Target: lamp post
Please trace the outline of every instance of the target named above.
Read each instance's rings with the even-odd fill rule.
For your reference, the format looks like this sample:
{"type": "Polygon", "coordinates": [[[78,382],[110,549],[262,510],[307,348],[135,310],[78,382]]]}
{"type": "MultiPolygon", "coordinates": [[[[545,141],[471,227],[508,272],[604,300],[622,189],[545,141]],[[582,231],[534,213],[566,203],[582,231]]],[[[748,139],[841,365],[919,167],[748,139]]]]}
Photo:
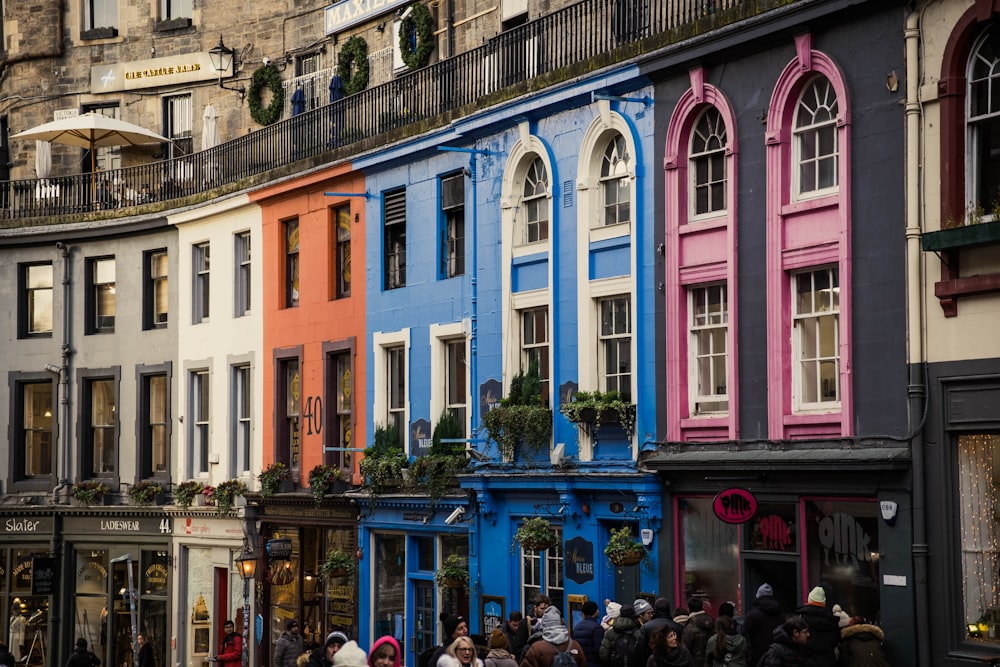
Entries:
{"type": "Polygon", "coordinates": [[[251,580],[254,579],[257,565],[257,558],[248,545],[244,545],[243,552],[234,560],[244,583],[244,602],[242,660],[242,667],[248,667],[248,638],[250,618],[250,600],[249,585],[251,580]]]}
{"type": "Polygon", "coordinates": [[[220,33],[220,41],[216,46],[209,50],[209,55],[214,69],[219,75],[219,87],[224,89],[233,91],[238,93],[242,100],[246,94],[246,90],[243,86],[237,87],[228,87],[223,84],[223,74],[228,72],[232,66],[234,76],[239,63],[235,56],[235,51],[225,46],[222,35],[220,33]]]}

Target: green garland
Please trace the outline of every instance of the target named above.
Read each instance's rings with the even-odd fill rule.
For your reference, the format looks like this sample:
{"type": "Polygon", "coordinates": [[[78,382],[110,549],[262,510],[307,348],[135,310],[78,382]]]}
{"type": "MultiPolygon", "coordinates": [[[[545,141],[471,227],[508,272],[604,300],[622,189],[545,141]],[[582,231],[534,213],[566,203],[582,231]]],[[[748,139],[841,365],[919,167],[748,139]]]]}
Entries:
{"type": "Polygon", "coordinates": [[[352,95],[365,89],[369,82],[368,44],[361,36],[354,35],[346,41],[340,52],[338,67],[338,73],[343,83],[346,95],[352,95]]]}
{"type": "Polygon", "coordinates": [[[400,27],[399,46],[403,62],[411,69],[418,69],[427,65],[431,54],[435,47],[433,32],[433,19],[426,5],[420,3],[416,3],[411,6],[411,13],[403,20],[400,27]],[[413,48],[414,34],[416,41],[416,49],[413,48]]]}
{"type": "Polygon", "coordinates": [[[259,68],[254,72],[248,93],[248,104],[252,119],[263,126],[271,125],[279,119],[283,110],[284,98],[284,92],[279,71],[275,66],[269,64],[259,68]],[[265,85],[270,89],[272,96],[270,104],[264,109],[261,103],[261,91],[265,85]]]}

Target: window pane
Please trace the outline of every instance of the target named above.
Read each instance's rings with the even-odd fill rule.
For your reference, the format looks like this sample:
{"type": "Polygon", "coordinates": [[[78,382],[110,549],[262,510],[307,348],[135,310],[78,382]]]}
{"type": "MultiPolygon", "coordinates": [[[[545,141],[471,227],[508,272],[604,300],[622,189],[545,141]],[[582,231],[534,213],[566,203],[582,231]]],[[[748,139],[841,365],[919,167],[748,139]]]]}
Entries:
{"type": "Polygon", "coordinates": [[[712,498],[682,498],[678,499],[681,538],[680,553],[680,566],[685,584],[685,590],[679,593],[682,600],[696,595],[713,601],[737,599],[739,566],[738,533],[737,526],[725,523],[718,519],[712,509],[712,498]]]}

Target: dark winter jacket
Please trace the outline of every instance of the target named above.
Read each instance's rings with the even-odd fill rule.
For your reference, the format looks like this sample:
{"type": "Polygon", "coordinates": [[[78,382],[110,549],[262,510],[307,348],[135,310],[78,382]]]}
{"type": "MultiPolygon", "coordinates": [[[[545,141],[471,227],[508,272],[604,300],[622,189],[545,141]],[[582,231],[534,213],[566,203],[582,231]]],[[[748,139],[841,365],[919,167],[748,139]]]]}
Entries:
{"type": "Polygon", "coordinates": [[[484,667],[518,667],[518,662],[508,650],[499,648],[490,649],[484,661],[484,667]]]}
{"type": "MultiPolygon", "coordinates": [[[[601,665],[607,667],[612,667],[612,653],[618,638],[626,634],[634,635],[634,643],[637,647],[642,639],[642,634],[641,627],[636,619],[622,616],[619,617],[614,619],[611,629],[606,631],[599,650],[599,660],[601,665]]],[[[639,667],[636,665],[629,665],[629,667],[639,667]]]]}
{"type": "Polygon", "coordinates": [[[302,635],[292,633],[286,630],[279,637],[275,643],[274,656],[272,667],[296,667],[297,660],[298,656],[304,652],[302,635]]]}
{"type": "Polygon", "coordinates": [[[842,667],[890,667],[882,647],[884,633],[879,627],[869,624],[859,624],[846,627],[841,630],[840,657],[840,663],[842,667]]]}
{"type": "Polygon", "coordinates": [[[584,617],[581,621],[575,624],[572,631],[572,638],[578,642],[583,651],[586,658],[587,667],[599,667],[600,663],[599,654],[600,649],[605,633],[603,626],[594,617],[584,617]]]}
{"type": "Polygon", "coordinates": [[[688,622],[684,627],[681,639],[682,644],[689,650],[697,666],[705,664],[706,647],[709,638],[715,631],[715,622],[710,615],[703,611],[699,611],[689,615],[688,622]]]}
{"type": "Polygon", "coordinates": [[[16,660],[13,654],[6,648],[0,649],[0,666],[9,667],[16,667],[16,660]]]}
{"type": "Polygon", "coordinates": [[[748,644],[746,638],[739,634],[726,635],[724,651],[721,658],[716,656],[716,648],[718,640],[718,634],[714,634],[709,639],[706,645],[706,659],[704,664],[708,667],[748,667],[748,644]]]}
{"type": "Polygon", "coordinates": [[[508,643],[508,649],[512,656],[516,658],[521,655],[524,648],[527,643],[529,634],[527,620],[522,620],[519,624],[517,630],[513,630],[509,625],[509,621],[505,621],[501,626],[501,629],[507,637],[508,643]]]}
{"type": "Polygon", "coordinates": [[[772,596],[763,596],[756,599],[752,608],[746,615],[744,621],[744,629],[749,645],[749,664],[755,667],[763,654],[772,642],[774,630],[784,623],[785,617],[776,599],[772,596]]]}
{"type": "Polygon", "coordinates": [[[699,667],[695,663],[689,651],[683,645],[679,645],[673,649],[669,649],[664,653],[659,655],[655,654],[651,655],[648,659],[646,667],[699,667]]]}
{"type": "Polygon", "coordinates": [[[807,664],[805,647],[794,642],[785,631],[783,626],[778,626],[773,632],[773,641],[762,656],[760,661],[756,667],[805,667],[807,664]]]}
{"type": "Polygon", "coordinates": [[[66,663],[66,667],[100,667],[101,661],[95,654],[85,649],[79,648],[73,651],[66,663]]]}
{"type": "Polygon", "coordinates": [[[834,667],[837,663],[837,650],[840,640],[839,618],[830,611],[826,606],[811,604],[807,604],[797,608],[796,613],[802,616],[809,626],[810,634],[806,647],[806,651],[809,664],[813,667],[834,667]]]}
{"type": "Polygon", "coordinates": [[[326,659],[326,646],[320,646],[310,652],[310,655],[307,667],[332,667],[332,663],[326,659]]]}
{"type": "Polygon", "coordinates": [[[642,625],[642,635],[636,655],[636,666],[645,666],[651,653],[649,646],[649,642],[657,631],[665,625],[677,626],[676,627],[679,641],[684,628],[675,625],[668,613],[662,612],[656,612],[653,618],[642,625]]]}

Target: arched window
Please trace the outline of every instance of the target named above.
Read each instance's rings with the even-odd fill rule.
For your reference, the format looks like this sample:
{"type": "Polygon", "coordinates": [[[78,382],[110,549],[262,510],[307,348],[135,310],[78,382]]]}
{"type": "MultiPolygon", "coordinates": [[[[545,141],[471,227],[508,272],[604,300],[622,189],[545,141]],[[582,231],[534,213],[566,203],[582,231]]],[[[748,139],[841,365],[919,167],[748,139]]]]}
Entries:
{"type": "Polygon", "coordinates": [[[797,104],[793,131],[797,181],[797,194],[804,196],[812,196],[835,188],[838,184],[838,166],[839,152],[836,122],[838,111],[838,101],[832,84],[826,77],[819,75],[805,87],[797,104]]]}
{"type": "Polygon", "coordinates": [[[691,145],[689,154],[692,192],[691,197],[692,209],[691,213],[696,216],[720,212],[726,210],[726,187],[727,183],[725,153],[727,142],[725,123],[719,111],[713,107],[708,107],[697,120],[691,135],[691,145]]]}
{"type": "Polygon", "coordinates": [[[523,187],[524,233],[522,243],[526,244],[535,243],[548,240],[549,236],[548,202],[549,186],[549,178],[545,165],[540,157],[536,157],[526,171],[523,187]]]}
{"type": "Polygon", "coordinates": [[[1000,147],[1000,58],[1000,31],[993,29],[985,35],[975,49],[970,59],[968,75],[968,146],[969,176],[967,180],[967,200],[976,209],[967,213],[978,218],[987,216],[995,220],[1000,212],[1000,147]]]}
{"type": "Polygon", "coordinates": [[[631,194],[629,180],[629,157],[624,137],[620,134],[616,134],[608,143],[603,154],[600,177],[600,190],[603,201],[603,215],[599,219],[599,225],[606,226],[618,224],[629,223],[631,218],[631,194]]]}

